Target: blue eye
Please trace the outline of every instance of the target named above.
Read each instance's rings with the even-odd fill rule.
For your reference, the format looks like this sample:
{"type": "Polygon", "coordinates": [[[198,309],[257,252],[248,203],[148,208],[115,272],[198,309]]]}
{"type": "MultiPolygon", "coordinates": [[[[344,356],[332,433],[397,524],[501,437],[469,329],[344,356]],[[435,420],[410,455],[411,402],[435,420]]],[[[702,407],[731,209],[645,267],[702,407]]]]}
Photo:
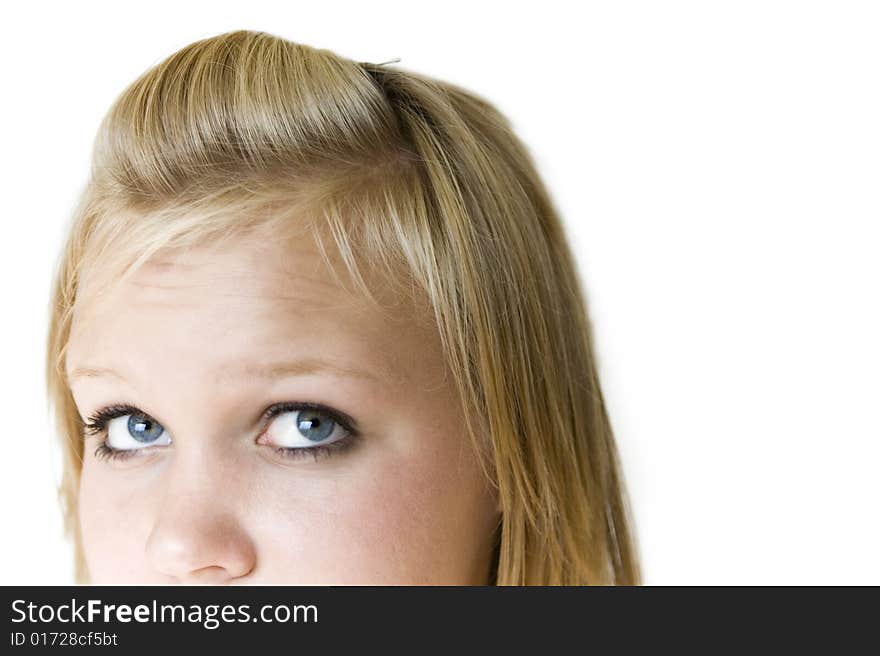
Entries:
{"type": "MultiPolygon", "coordinates": [[[[257,443],[271,446],[275,452],[287,458],[299,458],[306,457],[315,459],[346,450],[361,435],[353,420],[346,414],[319,404],[311,403],[282,402],[271,406],[264,414],[266,426],[257,443]]],[[[171,445],[173,441],[167,430],[151,416],[128,404],[116,404],[103,408],[83,423],[86,435],[98,435],[106,431],[106,437],[96,450],[95,456],[108,459],[119,459],[154,451],[151,447],[171,445]]]]}
{"type": "Polygon", "coordinates": [[[273,446],[286,449],[314,449],[318,443],[321,447],[347,438],[351,433],[327,411],[315,408],[295,408],[288,410],[282,407],[274,411],[273,419],[266,432],[267,442],[273,446]]]}
{"type": "Polygon", "coordinates": [[[132,450],[139,449],[149,446],[166,446],[171,443],[170,437],[161,425],[154,419],[142,413],[132,413],[112,418],[106,425],[107,433],[106,446],[115,450],[132,450]]]}
{"type": "Polygon", "coordinates": [[[326,414],[313,410],[304,410],[297,413],[296,423],[298,431],[309,440],[315,442],[319,442],[324,440],[331,435],[336,424],[334,420],[324,415],[326,414]]]}
{"type": "Polygon", "coordinates": [[[163,427],[156,421],[142,414],[133,414],[129,416],[127,424],[128,433],[137,441],[143,443],[151,443],[160,437],[164,431],[163,427]]]}

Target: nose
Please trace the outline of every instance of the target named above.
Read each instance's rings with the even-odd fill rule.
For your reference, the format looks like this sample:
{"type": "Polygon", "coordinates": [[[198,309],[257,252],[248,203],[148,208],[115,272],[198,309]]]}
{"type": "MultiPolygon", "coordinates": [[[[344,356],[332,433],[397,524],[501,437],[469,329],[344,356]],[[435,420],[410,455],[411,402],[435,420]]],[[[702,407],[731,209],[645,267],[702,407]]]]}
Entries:
{"type": "Polygon", "coordinates": [[[165,487],[146,546],[146,556],[153,568],[176,583],[195,584],[227,584],[248,575],[256,566],[256,550],[253,541],[237,515],[237,510],[228,495],[235,492],[228,485],[224,486],[219,471],[211,476],[204,466],[187,469],[186,462],[175,462],[172,466],[173,471],[166,472],[165,487]]]}
{"type": "Polygon", "coordinates": [[[154,569],[180,583],[197,584],[225,584],[248,575],[255,568],[256,556],[252,542],[236,523],[227,517],[219,516],[215,511],[204,509],[199,516],[185,508],[176,508],[164,512],[150,535],[147,546],[148,558],[154,569]]]}

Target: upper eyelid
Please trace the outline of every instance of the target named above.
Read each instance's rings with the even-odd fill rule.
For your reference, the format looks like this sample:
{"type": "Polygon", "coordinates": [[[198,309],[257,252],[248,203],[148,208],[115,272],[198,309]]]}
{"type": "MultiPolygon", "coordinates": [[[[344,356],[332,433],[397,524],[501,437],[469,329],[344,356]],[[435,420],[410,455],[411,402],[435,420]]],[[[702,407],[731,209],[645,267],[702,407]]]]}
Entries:
{"type": "Polygon", "coordinates": [[[260,416],[263,421],[269,420],[280,414],[290,411],[308,409],[318,410],[328,414],[345,429],[349,432],[355,434],[360,432],[358,425],[348,414],[320,403],[288,401],[282,401],[273,404],[260,416]]]}
{"type": "Polygon", "coordinates": [[[114,404],[99,409],[90,415],[83,423],[85,428],[89,429],[93,429],[92,432],[97,433],[104,429],[109,421],[122,416],[135,413],[144,415],[156,421],[163,426],[165,425],[152,415],[130,404],[114,404]]]}

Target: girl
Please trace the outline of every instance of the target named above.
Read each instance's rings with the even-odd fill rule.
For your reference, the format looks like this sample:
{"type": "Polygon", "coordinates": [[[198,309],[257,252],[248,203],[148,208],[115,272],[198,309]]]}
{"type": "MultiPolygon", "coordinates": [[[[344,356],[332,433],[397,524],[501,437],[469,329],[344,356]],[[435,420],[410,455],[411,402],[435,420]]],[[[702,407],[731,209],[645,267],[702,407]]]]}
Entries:
{"type": "Polygon", "coordinates": [[[640,570],[618,456],[598,377],[585,301],[562,225],[527,151],[504,116],[480,96],[445,82],[381,65],[361,63],[261,32],[235,31],[192,43],[141,75],[120,95],[102,122],[94,146],[91,175],[75,212],[55,275],[47,350],[47,389],[66,459],[60,495],[76,555],[77,581],[95,583],[489,584],[520,585],[639,584],[640,570]]]}

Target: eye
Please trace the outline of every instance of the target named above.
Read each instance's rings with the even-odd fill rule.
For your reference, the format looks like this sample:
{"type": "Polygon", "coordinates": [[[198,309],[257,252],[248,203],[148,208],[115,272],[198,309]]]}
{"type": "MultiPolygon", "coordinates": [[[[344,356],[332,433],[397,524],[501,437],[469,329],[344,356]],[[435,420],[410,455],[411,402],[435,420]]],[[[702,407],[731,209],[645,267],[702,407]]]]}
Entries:
{"type": "Polygon", "coordinates": [[[133,413],[120,416],[110,420],[106,425],[107,433],[106,446],[115,450],[129,450],[140,449],[150,446],[166,446],[171,443],[170,435],[165,430],[156,420],[143,413],[133,413]]]}
{"type": "Polygon", "coordinates": [[[314,449],[343,441],[352,436],[353,431],[346,426],[345,422],[331,411],[315,406],[293,406],[282,404],[281,406],[270,409],[269,414],[272,419],[259,441],[280,449],[291,450],[314,449]]]}
{"type": "MultiPolygon", "coordinates": [[[[306,457],[316,460],[341,452],[352,446],[360,434],[353,419],[343,412],[334,410],[321,404],[309,403],[283,402],[269,407],[262,416],[265,427],[256,443],[269,446],[280,456],[296,459],[306,457]]],[[[172,438],[160,423],[134,406],[126,404],[115,404],[98,411],[84,423],[85,435],[100,435],[106,431],[106,435],[95,451],[96,457],[109,460],[120,460],[155,452],[152,447],[163,447],[172,444],[172,438]]]]}
{"type": "Polygon", "coordinates": [[[154,451],[153,447],[163,447],[172,443],[171,437],[159,422],[133,405],[123,403],[110,405],[99,410],[83,423],[84,437],[90,435],[98,436],[106,432],[106,435],[95,450],[94,454],[99,460],[124,460],[136,455],[143,455],[154,451]]]}

